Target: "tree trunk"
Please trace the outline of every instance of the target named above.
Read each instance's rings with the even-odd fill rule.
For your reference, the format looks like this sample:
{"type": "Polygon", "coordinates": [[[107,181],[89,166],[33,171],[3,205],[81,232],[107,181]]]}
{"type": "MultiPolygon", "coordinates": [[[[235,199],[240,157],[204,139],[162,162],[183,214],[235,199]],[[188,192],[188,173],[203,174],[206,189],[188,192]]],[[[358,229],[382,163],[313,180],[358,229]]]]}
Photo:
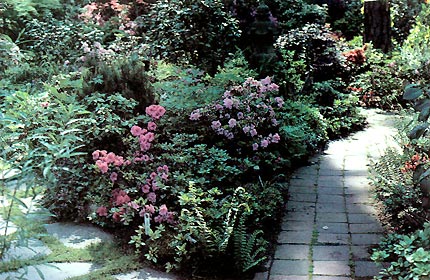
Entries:
{"type": "Polygon", "coordinates": [[[374,47],[380,49],[385,53],[389,51],[391,47],[391,28],[390,11],[389,4],[388,0],[365,0],[364,5],[364,14],[365,18],[364,25],[365,29],[364,34],[364,43],[372,42],[374,47]]]}

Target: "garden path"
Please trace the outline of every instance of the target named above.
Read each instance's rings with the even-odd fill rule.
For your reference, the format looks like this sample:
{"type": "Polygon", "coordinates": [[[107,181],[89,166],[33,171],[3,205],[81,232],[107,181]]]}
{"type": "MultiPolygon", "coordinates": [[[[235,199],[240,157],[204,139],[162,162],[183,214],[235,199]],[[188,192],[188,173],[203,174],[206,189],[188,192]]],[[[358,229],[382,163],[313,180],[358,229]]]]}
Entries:
{"type": "Polygon", "coordinates": [[[370,279],[379,272],[379,268],[370,260],[369,249],[379,242],[383,229],[376,216],[376,209],[372,199],[370,182],[368,178],[369,172],[369,163],[378,158],[387,146],[397,146],[392,136],[396,133],[394,116],[374,110],[365,110],[369,126],[364,130],[356,133],[346,139],[330,142],[325,152],[314,159],[314,164],[300,169],[296,171],[290,181],[289,188],[290,199],[286,205],[286,210],[283,218],[282,229],[278,237],[278,244],[273,258],[268,264],[268,271],[255,274],[254,280],[293,280],[310,279],[317,280],[370,279]]]}

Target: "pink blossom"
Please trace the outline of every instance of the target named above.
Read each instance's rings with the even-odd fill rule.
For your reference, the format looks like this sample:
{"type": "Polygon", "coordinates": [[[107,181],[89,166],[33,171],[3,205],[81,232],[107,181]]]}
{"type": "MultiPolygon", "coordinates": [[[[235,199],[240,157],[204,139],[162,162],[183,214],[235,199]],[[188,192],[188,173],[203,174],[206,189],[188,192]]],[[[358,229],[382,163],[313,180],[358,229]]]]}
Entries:
{"type": "Polygon", "coordinates": [[[168,210],[165,204],[164,204],[160,206],[159,210],[159,214],[165,216],[163,215],[167,215],[168,211],[168,210]]]}
{"type": "Polygon", "coordinates": [[[142,161],[148,162],[150,159],[148,155],[142,155],[141,157],[142,161]]]}
{"type": "Polygon", "coordinates": [[[150,178],[153,180],[157,177],[157,173],[153,172],[150,174],[150,178]]]}
{"type": "Polygon", "coordinates": [[[156,123],[154,122],[148,122],[148,126],[147,127],[149,131],[155,131],[157,127],[156,123]]]}
{"type": "Polygon", "coordinates": [[[136,125],[134,125],[133,127],[132,125],[131,132],[132,135],[137,137],[137,136],[141,135],[142,131],[142,128],[136,125]]]}
{"type": "Polygon", "coordinates": [[[168,173],[169,169],[167,165],[163,165],[163,169],[166,173],[167,171],[168,173]]]}
{"type": "Polygon", "coordinates": [[[113,163],[114,163],[115,166],[120,166],[124,164],[124,160],[123,157],[119,156],[116,156],[116,157],[113,163]]]}
{"type": "Polygon", "coordinates": [[[99,207],[96,211],[97,214],[102,217],[103,216],[107,217],[106,216],[108,215],[107,210],[108,209],[104,206],[100,206],[102,207],[99,207]]]}
{"type": "Polygon", "coordinates": [[[277,132],[276,134],[272,136],[272,142],[274,143],[278,143],[279,142],[281,138],[277,132]]]}
{"type": "Polygon", "coordinates": [[[261,147],[265,148],[269,145],[269,141],[266,139],[264,139],[262,140],[260,146],[261,144],[261,147]]]}
{"type": "Polygon", "coordinates": [[[128,202],[130,203],[126,204],[135,210],[138,210],[140,207],[136,202],[132,201],[133,202],[128,202]]]}
{"type": "Polygon", "coordinates": [[[264,85],[265,85],[265,86],[270,84],[271,83],[271,79],[268,75],[267,77],[261,80],[260,82],[264,85]]]}
{"type": "Polygon", "coordinates": [[[153,205],[151,204],[147,205],[145,205],[145,209],[147,213],[151,213],[151,214],[155,213],[155,209],[153,205]]]}
{"type": "Polygon", "coordinates": [[[100,155],[100,151],[98,150],[94,151],[92,154],[93,160],[95,160],[99,159],[100,155]]]}
{"type": "Polygon", "coordinates": [[[99,168],[102,173],[106,173],[108,170],[108,164],[106,162],[99,160],[97,160],[96,163],[97,167],[99,168]]]}
{"type": "Polygon", "coordinates": [[[233,100],[229,98],[225,98],[223,102],[225,107],[229,109],[232,109],[233,104],[233,100]]]}
{"type": "Polygon", "coordinates": [[[233,119],[230,119],[228,123],[231,128],[235,127],[237,123],[237,121],[236,120],[232,118],[233,119]]]}
{"type": "Polygon", "coordinates": [[[152,142],[155,138],[155,134],[152,132],[147,132],[145,135],[146,138],[148,142],[152,142]]]}
{"type": "Polygon", "coordinates": [[[105,159],[107,163],[113,163],[116,159],[116,155],[112,152],[108,153],[108,154],[105,159]]]}
{"type": "Polygon", "coordinates": [[[150,186],[146,184],[147,185],[142,186],[142,189],[141,187],[142,192],[146,194],[150,192],[150,186]]]}
{"type": "Polygon", "coordinates": [[[153,192],[151,192],[147,194],[147,198],[150,202],[155,203],[156,201],[156,194],[153,192]]]}
{"type": "Polygon", "coordinates": [[[151,147],[151,143],[145,142],[140,142],[140,145],[141,151],[145,151],[144,152],[149,150],[151,147]]]}
{"type": "Polygon", "coordinates": [[[211,127],[215,130],[220,128],[221,126],[221,125],[220,121],[213,121],[211,127]]]}
{"type": "Polygon", "coordinates": [[[114,183],[118,178],[118,174],[116,172],[112,172],[110,176],[110,180],[114,183]]]}
{"type": "Polygon", "coordinates": [[[154,119],[159,119],[164,115],[166,111],[165,108],[159,105],[151,105],[145,109],[146,114],[154,119]]]}
{"type": "Polygon", "coordinates": [[[168,175],[165,173],[164,172],[161,176],[161,180],[162,179],[166,181],[168,180],[168,175]]]}
{"type": "Polygon", "coordinates": [[[279,86],[277,84],[271,83],[273,84],[268,85],[268,90],[271,91],[277,91],[279,90],[279,86]]]}
{"type": "Polygon", "coordinates": [[[156,181],[153,181],[152,184],[152,189],[154,192],[158,190],[159,188],[156,181]]]}
{"type": "Polygon", "coordinates": [[[254,151],[258,149],[258,144],[256,143],[255,142],[252,146],[252,147],[254,151]]]}
{"type": "Polygon", "coordinates": [[[123,195],[119,195],[116,197],[115,204],[119,206],[122,205],[126,204],[126,203],[130,202],[131,199],[130,198],[127,194],[123,195]]]}
{"type": "Polygon", "coordinates": [[[196,121],[197,119],[198,121],[201,116],[201,114],[199,110],[196,110],[192,112],[190,116],[190,120],[196,121]]]}
{"type": "Polygon", "coordinates": [[[275,101],[277,102],[278,106],[278,107],[282,107],[284,103],[284,100],[280,97],[275,97],[275,101]]]}

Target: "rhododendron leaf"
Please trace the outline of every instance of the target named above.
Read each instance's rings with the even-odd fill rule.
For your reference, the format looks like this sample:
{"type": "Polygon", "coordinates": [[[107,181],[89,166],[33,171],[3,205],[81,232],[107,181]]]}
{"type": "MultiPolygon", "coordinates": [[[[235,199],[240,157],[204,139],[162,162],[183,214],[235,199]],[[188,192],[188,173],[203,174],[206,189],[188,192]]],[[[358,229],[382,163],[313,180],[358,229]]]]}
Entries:
{"type": "Polygon", "coordinates": [[[408,137],[411,139],[417,139],[424,135],[424,134],[429,126],[429,124],[427,123],[423,124],[422,124],[415,126],[410,133],[409,131],[408,137]]]}
{"type": "Polygon", "coordinates": [[[413,100],[419,97],[423,94],[423,90],[420,88],[415,84],[410,84],[405,87],[405,93],[404,91],[403,99],[408,100],[413,100]]]}

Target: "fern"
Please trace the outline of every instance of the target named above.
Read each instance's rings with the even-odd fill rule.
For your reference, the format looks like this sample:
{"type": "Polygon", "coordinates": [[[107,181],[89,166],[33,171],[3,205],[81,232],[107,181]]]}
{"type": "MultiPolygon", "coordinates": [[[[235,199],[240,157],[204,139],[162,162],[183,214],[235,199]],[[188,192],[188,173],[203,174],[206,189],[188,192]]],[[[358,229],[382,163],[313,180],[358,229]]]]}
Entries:
{"type": "Polygon", "coordinates": [[[267,256],[260,256],[266,252],[266,246],[267,242],[260,236],[264,232],[261,230],[256,230],[251,234],[247,234],[245,223],[246,217],[245,215],[241,215],[239,219],[235,230],[233,234],[234,248],[234,255],[237,269],[242,272],[245,272],[261,263],[266,260],[267,256]]]}

